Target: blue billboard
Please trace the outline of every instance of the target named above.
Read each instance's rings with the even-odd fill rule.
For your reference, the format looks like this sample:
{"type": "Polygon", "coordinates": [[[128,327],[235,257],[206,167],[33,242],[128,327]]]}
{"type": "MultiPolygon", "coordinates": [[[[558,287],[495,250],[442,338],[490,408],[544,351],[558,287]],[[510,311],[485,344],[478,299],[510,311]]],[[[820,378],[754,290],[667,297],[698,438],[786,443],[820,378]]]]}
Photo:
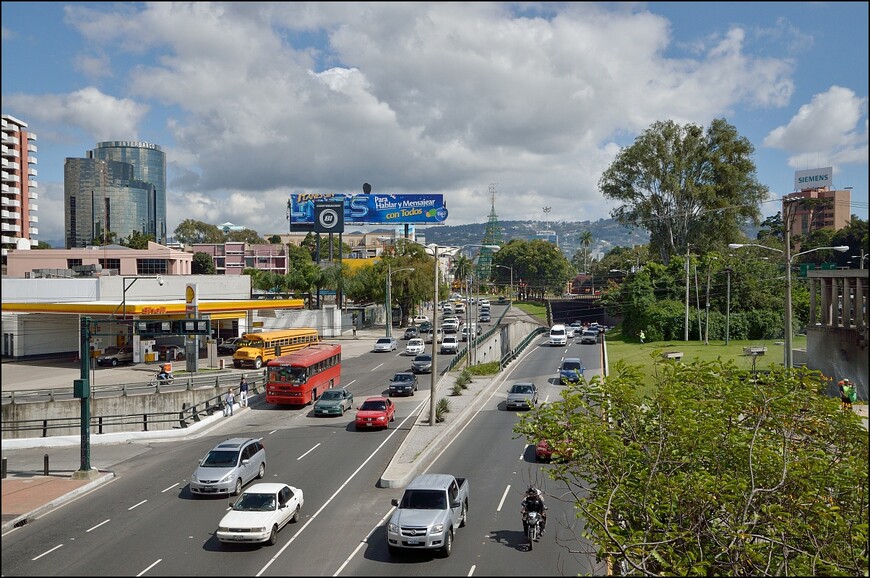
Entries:
{"type": "Polygon", "coordinates": [[[315,222],[315,203],[319,201],[333,201],[344,199],[344,223],[360,225],[405,224],[441,224],[446,220],[448,212],[441,194],[404,194],[400,195],[382,194],[358,194],[350,195],[338,193],[302,193],[291,195],[288,201],[288,211],[291,227],[296,226],[302,229],[314,228],[315,222]]]}

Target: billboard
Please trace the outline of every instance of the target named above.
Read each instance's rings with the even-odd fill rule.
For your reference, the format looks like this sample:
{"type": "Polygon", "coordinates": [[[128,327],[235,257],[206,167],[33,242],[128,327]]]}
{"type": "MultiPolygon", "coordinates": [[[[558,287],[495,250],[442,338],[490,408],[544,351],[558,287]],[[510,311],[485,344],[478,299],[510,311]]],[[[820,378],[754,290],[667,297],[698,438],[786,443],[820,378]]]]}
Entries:
{"type": "Polygon", "coordinates": [[[796,171],[795,174],[794,191],[799,191],[824,187],[830,187],[832,184],[832,167],[824,167],[815,169],[796,171]]]}
{"type": "Polygon", "coordinates": [[[302,230],[313,230],[315,223],[315,201],[344,201],[344,223],[356,225],[411,224],[441,224],[446,220],[448,212],[441,194],[404,194],[400,195],[382,194],[356,194],[350,195],[338,193],[303,193],[290,195],[288,202],[288,212],[291,228],[296,227],[302,230]]]}

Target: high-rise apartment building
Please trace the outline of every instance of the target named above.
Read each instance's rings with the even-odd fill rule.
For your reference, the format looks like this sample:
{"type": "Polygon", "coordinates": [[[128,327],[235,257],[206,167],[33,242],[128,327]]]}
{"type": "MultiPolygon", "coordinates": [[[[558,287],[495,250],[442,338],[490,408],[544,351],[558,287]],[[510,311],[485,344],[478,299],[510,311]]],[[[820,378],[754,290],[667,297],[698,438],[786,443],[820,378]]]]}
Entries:
{"type": "Polygon", "coordinates": [[[95,243],[116,242],[136,232],[153,235],[158,243],[165,244],[167,239],[166,212],[166,165],[165,154],[158,145],[134,141],[109,141],[98,143],[96,148],[88,152],[87,158],[67,158],[64,167],[65,217],[65,242],[67,248],[87,246],[95,243]]]}
{"type": "Polygon", "coordinates": [[[36,247],[38,243],[36,237],[38,233],[37,200],[36,164],[36,135],[26,130],[28,124],[5,113],[2,117],[2,210],[0,225],[2,233],[2,260],[4,265],[9,249],[36,247]]]}

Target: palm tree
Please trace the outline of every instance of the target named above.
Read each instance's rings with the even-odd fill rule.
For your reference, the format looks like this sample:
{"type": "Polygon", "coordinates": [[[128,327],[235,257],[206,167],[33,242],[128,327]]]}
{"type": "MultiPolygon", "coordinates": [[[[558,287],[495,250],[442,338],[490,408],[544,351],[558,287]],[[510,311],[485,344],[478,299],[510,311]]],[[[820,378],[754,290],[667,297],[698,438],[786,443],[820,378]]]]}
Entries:
{"type": "Polygon", "coordinates": [[[580,243],[584,249],[584,274],[588,272],[587,263],[588,249],[591,244],[593,240],[593,235],[589,230],[585,230],[580,234],[579,239],[580,243]]]}
{"type": "Polygon", "coordinates": [[[474,268],[473,261],[467,257],[461,254],[453,259],[453,263],[454,279],[459,279],[464,280],[471,274],[474,268]]]}

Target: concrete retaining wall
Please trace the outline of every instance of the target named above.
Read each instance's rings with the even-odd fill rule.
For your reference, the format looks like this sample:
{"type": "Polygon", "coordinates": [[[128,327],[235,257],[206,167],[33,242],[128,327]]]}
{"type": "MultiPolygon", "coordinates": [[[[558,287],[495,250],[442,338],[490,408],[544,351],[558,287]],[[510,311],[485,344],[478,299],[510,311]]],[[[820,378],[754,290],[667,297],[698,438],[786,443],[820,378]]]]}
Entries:
{"type": "MultiPolygon", "coordinates": [[[[827,391],[831,397],[840,397],[836,385],[839,380],[848,378],[855,383],[858,400],[868,400],[868,355],[866,341],[862,342],[859,331],[853,328],[812,327],[807,330],[807,367],[818,370],[832,379],[827,391]]],[[[794,359],[797,365],[798,358],[795,354],[794,359]]]]}

